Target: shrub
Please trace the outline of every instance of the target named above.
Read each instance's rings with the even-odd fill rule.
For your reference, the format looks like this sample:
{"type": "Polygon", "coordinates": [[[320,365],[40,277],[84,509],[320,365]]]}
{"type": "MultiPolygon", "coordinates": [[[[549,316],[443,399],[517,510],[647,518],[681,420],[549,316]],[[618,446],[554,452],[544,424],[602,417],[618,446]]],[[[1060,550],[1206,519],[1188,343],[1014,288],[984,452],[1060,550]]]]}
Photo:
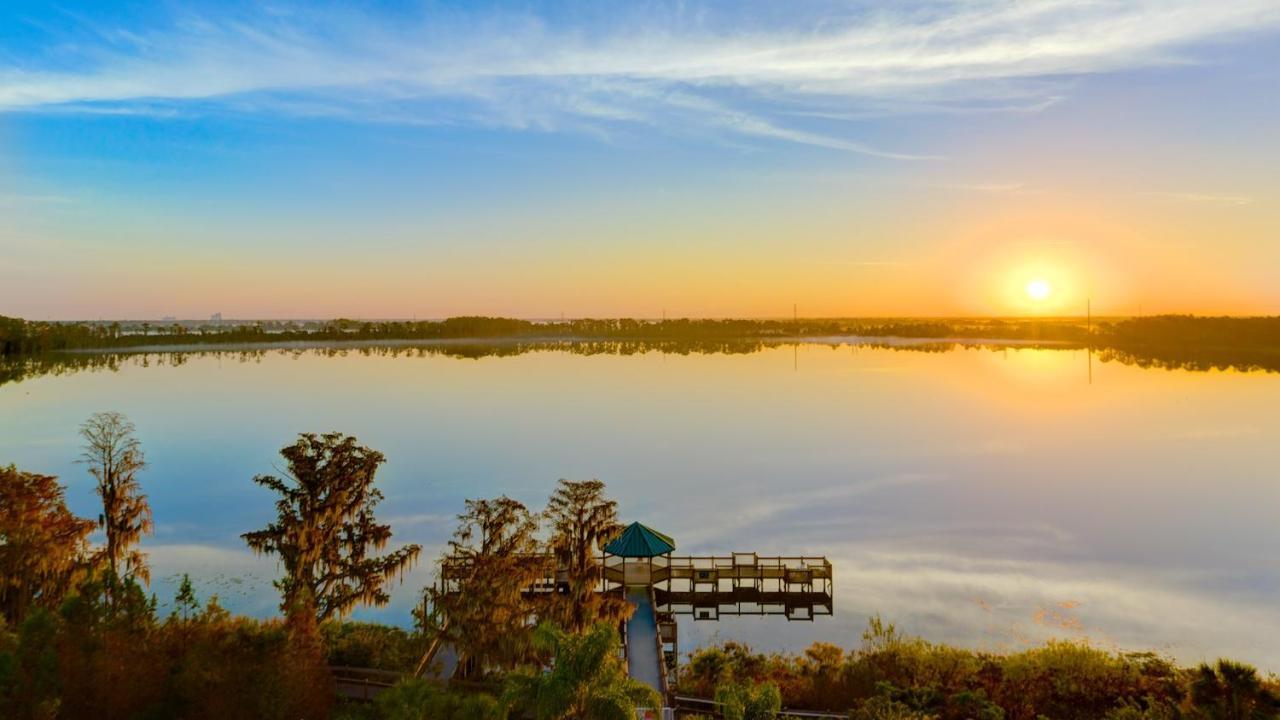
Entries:
{"type": "Polygon", "coordinates": [[[404,672],[412,670],[426,649],[427,644],[423,636],[395,627],[371,623],[330,621],[320,627],[327,653],[327,663],[332,666],[348,666],[404,672]]]}
{"type": "Polygon", "coordinates": [[[732,682],[723,684],[716,690],[715,697],[725,720],[774,720],[781,708],[781,695],[777,686],[771,683],[750,684],[732,682]]]}
{"type": "Polygon", "coordinates": [[[1168,659],[1151,653],[1113,653],[1079,642],[1056,642],[1010,654],[981,653],[932,643],[902,634],[892,625],[872,617],[859,649],[847,653],[835,646],[819,642],[800,655],[756,653],[738,642],[697,650],[683,668],[678,682],[681,692],[705,697],[728,683],[770,683],[777,686],[786,708],[846,712],[860,718],[935,717],[941,720],[1035,720],[1043,716],[1061,720],[1081,720],[1107,717],[1117,720],[1172,720],[1179,718],[1274,720],[1280,717],[1280,681],[1261,678],[1253,668],[1228,661],[1195,669],[1181,669],[1168,659]]]}
{"type": "Polygon", "coordinates": [[[373,705],[374,712],[370,717],[379,720],[502,720],[504,714],[498,701],[494,696],[483,693],[466,693],[447,690],[420,679],[407,678],[380,694],[373,705]]]}

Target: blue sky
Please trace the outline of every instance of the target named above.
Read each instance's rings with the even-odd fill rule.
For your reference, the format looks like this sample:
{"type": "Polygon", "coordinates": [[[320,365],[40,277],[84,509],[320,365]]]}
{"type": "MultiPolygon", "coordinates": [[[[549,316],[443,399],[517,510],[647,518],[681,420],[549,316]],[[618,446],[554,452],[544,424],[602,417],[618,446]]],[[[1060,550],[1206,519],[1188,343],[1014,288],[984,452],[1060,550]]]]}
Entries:
{"type": "Polygon", "coordinates": [[[1274,236],[1280,92],[1280,6],[1273,2],[983,2],[929,3],[362,3],[8,3],[0,11],[0,209],[0,313],[44,317],[203,315],[219,310],[244,316],[507,314],[652,314],[663,305],[689,315],[764,314],[799,300],[816,314],[1016,312],[1007,300],[972,290],[1039,262],[1058,268],[1064,304],[1092,292],[1118,312],[1140,304],[1177,311],[1280,311],[1276,278],[1258,269],[1280,263],[1274,236]],[[1039,243],[1076,248],[1060,256],[1028,258],[999,249],[1039,243]],[[1194,273],[1209,273],[1194,296],[1181,293],[1194,273]]]}

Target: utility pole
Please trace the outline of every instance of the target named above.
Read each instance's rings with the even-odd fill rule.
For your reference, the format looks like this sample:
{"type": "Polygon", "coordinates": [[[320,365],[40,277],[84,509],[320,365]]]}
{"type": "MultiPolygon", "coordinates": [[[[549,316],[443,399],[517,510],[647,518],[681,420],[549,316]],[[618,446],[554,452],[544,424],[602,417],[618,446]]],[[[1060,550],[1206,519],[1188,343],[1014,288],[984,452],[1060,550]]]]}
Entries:
{"type": "MultiPolygon", "coordinates": [[[[798,350],[799,342],[798,339],[793,345],[793,372],[798,372],[798,350]]],[[[798,333],[798,303],[793,303],[793,332],[798,333]]]]}
{"type": "Polygon", "coordinates": [[[1088,379],[1088,384],[1092,386],[1092,333],[1091,310],[1091,298],[1086,298],[1086,305],[1087,327],[1087,357],[1088,379]]]}

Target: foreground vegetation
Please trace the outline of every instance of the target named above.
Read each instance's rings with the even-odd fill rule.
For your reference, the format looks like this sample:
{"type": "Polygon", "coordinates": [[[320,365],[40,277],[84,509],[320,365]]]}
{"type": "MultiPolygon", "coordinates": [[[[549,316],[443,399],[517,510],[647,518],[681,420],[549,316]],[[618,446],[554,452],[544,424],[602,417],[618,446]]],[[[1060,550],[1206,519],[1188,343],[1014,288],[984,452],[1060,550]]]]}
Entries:
{"type": "Polygon", "coordinates": [[[162,620],[156,617],[155,605],[136,582],[117,582],[110,602],[102,580],[82,582],[56,611],[37,607],[18,626],[0,625],[0,716],[17,720],[50,718],[320,718],[328,716],[333,700],[333,686],[320,647],[284,620],[259,621],[230,615],[212,599],[202,608],[179,604],[181,610],[162,620]]]}
{"type": "MultiPolygon", "coordinates": [[[[583,634],[568,634],[545,626],[538,631],[552,671],[546,674],[529,665],[485,683],[442,684],[406,678],[371,704],[338,702],[326,665],[361,664],[406,672],[424,641],[423,634],[365,624],[332,622],[322,626],[326,655],[315,657],[284,620],[259,621],[230,615],[212,600],[201,607],[184,606],[161,620],[139,589],[130,589],[130,600],[114,611],[93,599],[90,587],[55,612],[36,610],[17,628],[0,628],[0,718],[348,718],[352,720],[471,720],[580,718],[630,720],[637,705],[652,707],[652,691],[627,679],[617,654],[618,635],[611,625],[601,624],[583,634]]],[[[1034,720],[1038,718],[1130,720],[1273,720],[1280,717],[1280,679],[1262,677],[1251,667],[1226,660],[1187,669],[1155,654],[1118,654],[1072,642],[1056,642],[1010,654],[979,653],[904,636],[874,620],[860,647],[850,651],[822,642],[799,654],[761,654],[734,642],[695,651],[681,671],[680,694],[716,699],[722,717],[765,720],[783,716],[781,708],[830,711],[857,720],[1034,720]]]]}
{"type": "MultiPolygon", "coordinates": [[[[130,421],[117,413],[98,413],[81,426],[84,460],[103,508],[96,521],[72,514],[57,478],[0,466],[0,717],[20,720],[63,718],[345,718],[365,720],[554,720],[627,720],[662,701],[651,689],[626,676],[617,628],[631,606],[594,592],[600,568],[591,558],[621,529],[614,504],[599,481],[560,482],[542,513],[509,498],[468,500],[441,566],[453,563],[452,581],[425,588],[414,631],[343,620],[356,606],[386,604],[387,584],[418,560],[415,544],[389,550],[392,528],[377,521],[376,473],[384,456],[341,433],[303,434],[282,449],[286,471],[253,479],[276,496],[277,520],[243,536],[250,548],[282,559],[280,618],[261,620],[230,615],[214,597],[201,600],[185,577],[166,617],[159,616],[156,597],[147,595],[148,562],[138,543],[154,526],[142,482],[146,459],[130,421]],[[330,667],[379,668],[405,677],[370,704],[341,703],[330,667]],[[452,645],[459,658],[458,671],[449,682],[415,679],[441,640],[452,645]],[[566,591],[530,601],[520,591],[545,571],[549,557],[565,572],[566,591]],[[101,530],[105,543],[90,545],[93,531],[101,530]]],[[[1274,720],[1280,717],[1280,680],[1229,660],[1187,669],[1155,654],[1121,654],[1061,641],[1003,656],[932,644],[873,619],[859,648],[850,651],[820,642],[799,655],[759,654],[733,642],[695,651],[679,675],[679,694],[715,699],[704,707],[729,720],[770,720],[785,708],[827,711],[859,720],[1149,719],[1274,720]]]]}
{"type": "Polygon", "coordinates": [[[829,643],[816,643],[801,654],[761,654],[735,642],[697,650],[683,667],[679,683],[682,693],[705,696],[734,680],[752,686],[769,685],[778,688],[784,705],[792,709],[848,711],[851,718],[879,720],[915,718],[1013,720],[1106,718],[1112,720],[1199,718],[1214,720],[1280,718],[1280,677],[1262,678],[1253,667],[1227,660],[1186,669],[1155,653],[1113,653],[1078,642],[1056,642],[1008,654],[987,653],[936,644],[902,634],[893,626],[873,617],[858,649],[848,651],[829,643]]]}

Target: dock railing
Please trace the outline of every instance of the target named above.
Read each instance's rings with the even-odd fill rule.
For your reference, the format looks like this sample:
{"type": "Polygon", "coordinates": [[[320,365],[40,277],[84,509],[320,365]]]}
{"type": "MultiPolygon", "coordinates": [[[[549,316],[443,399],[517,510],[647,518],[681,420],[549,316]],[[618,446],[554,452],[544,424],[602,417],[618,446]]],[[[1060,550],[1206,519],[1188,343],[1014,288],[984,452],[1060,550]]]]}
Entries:
{"type": "Polygon", "coordinates": [[[402,673],[377,669],[343,666],[330,666],[329,670],[332,674],[336,693],[341,697],[351,700],[371,701],[379,693],[393,686],[403,677],[402,673]]]}
{"type": "MultiPolygon", "coordinates": [[[[820,585],[829,590],[833,575],[832,563],[823,556],[760,556],[755,553],[734,553],[727,555],[695,556],[660,556],[644,561],[606,555],[597,558],[601,568],[600,592],[619,589],[625,582],[624,567],[634,568],[641,563],[647,563],[649,585],[668,583],[668,590],[674,589],[674,582],[690,583],[692,587],[716,586],[723,581],[733,583],[736,588],[749,583],[760,589],[771,587],[775,592],[820,585]]],[[[537,567],[537,578],[524,590],[528,594],[544,594],[560,591],[567,582],[564,571],[558,569],[553,554],[530,554],[523,559],[537,567]]],[[[446,558],[441,564],[437,582],[444,588],[454,588],[470,575],[471,562],[464,558],[446,558]]]]}

